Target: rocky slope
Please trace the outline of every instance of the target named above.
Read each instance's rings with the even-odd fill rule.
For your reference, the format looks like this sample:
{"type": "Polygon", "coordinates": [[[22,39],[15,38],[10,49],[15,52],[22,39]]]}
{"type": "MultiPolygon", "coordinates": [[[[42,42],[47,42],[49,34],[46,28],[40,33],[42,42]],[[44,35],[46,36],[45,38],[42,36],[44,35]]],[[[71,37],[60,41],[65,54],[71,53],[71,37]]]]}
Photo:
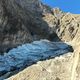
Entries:
{"type": "Polygon", "coordinates": [[[56,9],[52,9],[52,10],[54,14],[49,14],[48,12],[47,16],[46,14],[44,20],[49,24],[49,28],[50,26],[51,28],[58,36],[62,41],[71,41],[75,38],[78,38],[79,41],[78,35],[79,37],[80,31],[79,33],[80,27],[80,23],[79,25],[80,21],[80,15],[72,14],[68,12],[69,13],[64,13],[58,8],[54,8],[56,9]]]}
{"type": "Polygon", "coordinates": [[[72,60],[73,60],[71,56],[73,54],[68,53],[70,54],[64,56],[58,57],[54,58],[56,59],[51,59],[43,61],[40,61],[36,64],[29,67],[25,69],[21,72],[20,72],[16,75],[11,77],[8,79],[6,80],[71,80],[71,72],[72,62],[73,64],[72,60]]]}
{"type": "Polygon", "coordinates": [[[46,38],[48,39],[50,34],[53,34],[51,33],[50,33],[48,24],[42,19],[43,13],[46,12],[50,12],[49,10],[45,10],[47,11],[43,10],[47,8],[47,6],[42,5],[42,3],[37,0],[21,0],[23,1],[19,0],[18,1],[16,0],[0,0],[0,52],[4,52],[9,50],[9,49],[25,43],[28,42],[30,42],[34,40],[38,40],[41,39],[46,38]]]}
{"type": "Polygon", "coordinates": [[[13,0],[0,0],[0,51],[1,53],[6,52],[8,52],[11,48],[16,47],[19,45],[23,44],[27,42],[31,42],[35,40],[43,39],[47,39],[55,41],[62,41],[60,40],[66,41],[70,41],[74,38],[77,33],[77,32],[79,29],[79,15],[74,15],[69,13],[65,13],[60,10],[59,8],[51,9],[50,7],[43,4],[40,1],[36,0],[22,0],[24,1],[18,0],[19,1],[13,0]]]}

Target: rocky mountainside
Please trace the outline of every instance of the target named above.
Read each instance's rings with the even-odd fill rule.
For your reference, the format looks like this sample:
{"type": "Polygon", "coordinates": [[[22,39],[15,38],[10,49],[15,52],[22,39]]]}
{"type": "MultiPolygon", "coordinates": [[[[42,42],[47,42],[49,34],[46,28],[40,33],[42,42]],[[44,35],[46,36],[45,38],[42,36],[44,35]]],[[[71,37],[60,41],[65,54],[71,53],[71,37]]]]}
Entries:
{"type": "Polygon", "coordinates": [[[0,41],[0,51],[1,53],[6,52],[8,52],[11,48],[16,47],[19,45],[23,44],[27,42],[31,42],[35,40],[46,39],[56,41],[60,40],[61,42],[61,40],[65,41],[69,41],[73,40],[73,39],[77,33],[79,29],[79,15],[74,15],[69,13],[65,13],[60,10],[59,8],[51,9],[50,7],[43,4],[40,1],[36,0],[22,0],[24,1],[18,0],[19,1],[15,0],[0,0],[0,38],[1,36],[0,41]]]}
{"type": "MultiPolygon", "coordinates": [[[[44,10],[45,9],[48,7],[43,5],[42,4],[42,3],[37,0],[22,0],[24,1],[18,0],[19,1],[15,0],[0,0],[0,38],[1,36],[0,41],[0,50],[1,52],[5,52],[12,48],[25,43],[28,42],[30,42],[34,40],[38,40],[41,39],[46,38],[48,39],[50,34],[49,27],[47,23],[42,19],[44,10]]],[[[47,11],[45,12],[49,12],[49,10],[45,10],[47,11]]]]}
{"type": "Polygon", "coordinates": [[[0,53],[3,54],[4,52],[4,55],[1,55],[0,58],[0,80],[4,80],[5,78],[9,78],[5,80],[79,80],[80,78],[80,61],[79,63],[80,57],[80,33],[80,15],[68,13],[66,13],[62,11],[58,8],[55,8],[53,9],[39,1],[40,0],[0,0],[0,53]],[[11,77],[10,76],[16,73],[18,72],[20,72],[19,73],[11,77]],[[48,39],[46,40],[40,40],[41,39],[48,39]],[[32,64],[36,62],[36,64],[32,65],[32,64]],[[38,40],[39,41],[36,41],[34,40],[38,40]]]}

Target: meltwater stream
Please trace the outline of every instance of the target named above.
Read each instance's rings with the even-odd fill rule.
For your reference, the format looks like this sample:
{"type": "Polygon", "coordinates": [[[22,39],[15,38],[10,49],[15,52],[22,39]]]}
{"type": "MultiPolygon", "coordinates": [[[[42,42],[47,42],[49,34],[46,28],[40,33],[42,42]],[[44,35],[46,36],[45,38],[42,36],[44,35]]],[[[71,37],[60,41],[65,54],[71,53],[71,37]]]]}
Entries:
{"type": "Polygon", "coordinates": [[[18,47],[11,50],[3,56],[0,56],[0,76],[1,76],[9,72],[11,72],[15,70],[19,70],[20,69],[28,66],[32,64],[41,60],[49,59],[49,58],[58,56],[64,54],[68,53],[70,49],[70,46],[65,43],[61,42],[51,42],[47,40],[41,40],[39,41],[35,41],[31,43],[28,43],[18,47]]]}

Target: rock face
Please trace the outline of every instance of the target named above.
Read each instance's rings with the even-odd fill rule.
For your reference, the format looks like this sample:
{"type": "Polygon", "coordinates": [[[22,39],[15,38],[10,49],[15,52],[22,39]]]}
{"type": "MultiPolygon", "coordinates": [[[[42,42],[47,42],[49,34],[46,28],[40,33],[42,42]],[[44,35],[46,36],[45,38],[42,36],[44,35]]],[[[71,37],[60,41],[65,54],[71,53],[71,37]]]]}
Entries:
{"type": "Polygon", "coordinates": [[[45,15],[44,20],[48,23],[50,28],[51,28],[52,32],[54,31],[62,41],[71,41],[75,38],[77,37],[79,41],[80,39],[78,38],[80,33],[79,31],[80,29],[80,23],[79,25],[80,21],[80,15],[72,14],[68,12],[69,13],[65,13],[63,12],[58,8],[56,8],[51,10],[53,14],[50,13],[46,14],[45,15]]]}
{"type": "MultiPolygon", "coordinates": [[[[45,38],[49,38],[50,33],[49,31],[49,27],[48,25],[42,18],[44,12],[44,8],[45,9],[48,7],[44,7],[41,2],[40,2],[37,0],[21,0],[23,1],[19,0],[18,1],[16,0],[0,0],[0,52],[4,52],[7,51],[12,48],[25,43],[28,42],[30,42],[34,40],[37,40],[45,38]]],[[[46,12],[49,12],[49,10],[46,10],[46,12]]]]}

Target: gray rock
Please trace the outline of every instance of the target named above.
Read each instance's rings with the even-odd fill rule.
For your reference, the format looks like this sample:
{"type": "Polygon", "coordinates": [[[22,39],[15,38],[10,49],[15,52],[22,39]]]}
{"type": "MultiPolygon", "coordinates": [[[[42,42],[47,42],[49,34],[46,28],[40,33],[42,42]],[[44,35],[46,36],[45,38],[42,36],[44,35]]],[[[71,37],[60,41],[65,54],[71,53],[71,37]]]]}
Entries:
{"type": "MultiPolygon", "coordinates": [[[[33,40],[37,40],[46,38],[49,39],[49,37],[51,34],[49,30],[49,25],[48,27],[47,21],[46,23],[43,19],[43,13],[47,13],[51,13],[51,11],[49,7],[45,5],[44,5],[38,0],[21,0],[23,1],[19,0],[18,1],[16,0],[10,0],[4,1],[6,0],[0,0],[0,45],[2,48],[0,51],[2,52],[6,52],[8,48],[9,51],[9,49],[17,46],[23,44],[27,42],[32,42],[33,40]],[[5,47],[6,45],[6,49],[5,47]],[[45,12],[44,11],[45,9],[45,12]]],[[[55,35],[54,32],[53,35],[55,35]]]]}

